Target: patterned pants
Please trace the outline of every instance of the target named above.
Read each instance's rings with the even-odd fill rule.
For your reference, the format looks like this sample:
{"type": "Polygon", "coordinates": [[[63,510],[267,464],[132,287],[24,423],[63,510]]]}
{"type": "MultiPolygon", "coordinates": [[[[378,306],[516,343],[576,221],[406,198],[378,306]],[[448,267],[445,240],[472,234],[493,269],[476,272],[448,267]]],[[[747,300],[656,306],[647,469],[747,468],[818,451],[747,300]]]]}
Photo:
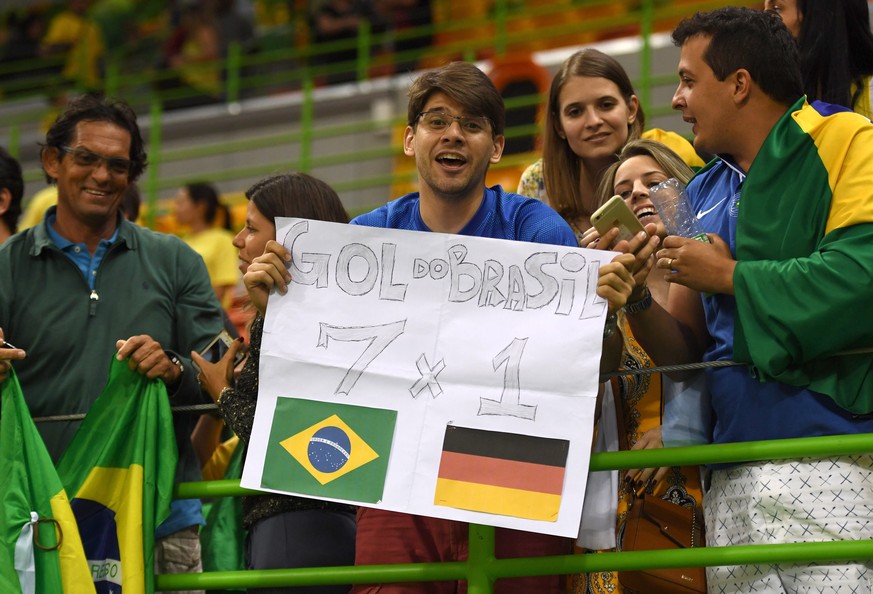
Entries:
{"type": "MultiPolygon", "coordinates": [[[[199,537],[199,526],[192,526],[156,540],[154,551],[155,574],[190,573],[202,573],[201,547],[199,537]]],[[[193,590],[184,592],[180,594],[204,594],[204,590],[193,590]]]]}
{"type": "MultiPolygon", "coordinates": [[[[711,488],[703,499],[708,546],[767,544],[873,539],[873,455],[854,455],[823,459],[805,459],[766,462],[713,471],[711,488]]],[[[873,559],[858,561],[713,567],[707,570],[708,589],[711,594],[743,593],[778,594],[873,594],[873,559]]]]}

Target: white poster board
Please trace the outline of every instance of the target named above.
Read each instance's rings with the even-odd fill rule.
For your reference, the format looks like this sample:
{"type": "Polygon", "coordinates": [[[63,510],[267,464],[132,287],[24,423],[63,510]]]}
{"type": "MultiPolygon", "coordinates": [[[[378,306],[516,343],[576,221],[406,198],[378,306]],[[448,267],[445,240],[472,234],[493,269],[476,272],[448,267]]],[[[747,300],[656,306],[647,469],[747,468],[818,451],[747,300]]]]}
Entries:
{"type": "Polygon", "coordinates": [[[261,350],[258,404],[242,480],[243,487],[321,498],[403,512],[571,537],[577,536],[588,470],[606,303],[596,295],[598,266],[615,256],[609,252],[443,234],[372,228],[297,219],[277,219],[277,239],[292,251],[292,282],[286,295],[270,295],[261,350]]]}

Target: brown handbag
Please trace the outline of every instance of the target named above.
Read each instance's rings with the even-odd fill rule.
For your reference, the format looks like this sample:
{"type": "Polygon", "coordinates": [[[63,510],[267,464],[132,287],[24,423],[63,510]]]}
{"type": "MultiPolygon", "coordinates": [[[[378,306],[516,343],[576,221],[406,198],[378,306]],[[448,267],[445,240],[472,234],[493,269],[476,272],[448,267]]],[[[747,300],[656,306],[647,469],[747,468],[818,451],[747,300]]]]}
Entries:
{"type": "MultiPolygon", "coordinates": [[[[618,537],[618,551],[666,550],[705,546],[705,535],[703,521],[700,511],[696,506],[686,507],[653,496],[637,495],[632,487],[625,485],[630,494],[629,507],[623,528],[618,537]]],[[[618,580],[624,589],[643,594],[707,594],[705,567],[670,568],[617,571],[618,580]]],[[[613,386],[620,446],[621,450],[628,450],[627,435],[624,425],[624,412],[617,381],[613,386]]]]}
{"type": "MultiPolygon", "coordinates": [[[[702,519],[696,506],[684,507],[656,497],[633,496],[617,550],[624,551],[677,549],[704,546],[705,539],[702,519]]],[[[665,568],[618,572],[618,580],[625,589],[643,593],[660,594],[706,594],[705,567],[687,568],[665,568]]]]}

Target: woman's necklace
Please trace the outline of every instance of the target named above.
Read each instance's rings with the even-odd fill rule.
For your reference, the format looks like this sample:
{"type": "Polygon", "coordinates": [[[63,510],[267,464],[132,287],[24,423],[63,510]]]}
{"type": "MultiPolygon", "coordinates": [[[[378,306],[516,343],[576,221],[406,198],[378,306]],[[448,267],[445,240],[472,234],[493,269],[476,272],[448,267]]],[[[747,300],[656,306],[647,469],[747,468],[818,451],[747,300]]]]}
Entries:
{"type": "Polygon", "coordinates": [[[578,225],[578,221],[583,220],[585,217],[576,217],[572,218],[568,218],[566,219],[568,223],[571,227],[578,241],[581,243],[584,233],[588,229],[583,229],[578,225]]]}

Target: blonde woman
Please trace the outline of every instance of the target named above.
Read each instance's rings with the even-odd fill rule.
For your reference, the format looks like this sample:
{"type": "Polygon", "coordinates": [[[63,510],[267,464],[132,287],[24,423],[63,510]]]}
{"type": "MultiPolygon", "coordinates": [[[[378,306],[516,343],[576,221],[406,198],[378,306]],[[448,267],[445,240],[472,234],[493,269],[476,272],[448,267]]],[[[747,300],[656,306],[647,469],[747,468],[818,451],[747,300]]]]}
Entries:
{"type": "MultiPolygon", "coordinates": [[[[668,234],[649,196],[651,187],[672,177],[686,184],[694,173],[680,156],[662,143],[640,138],[626,144],[615,162],[603,172],[601,184],[596,194],[598,204],[616,194],[621,196],[644,225],[654,223],[661,240],[668,234]]],[[[684,379],[692,385],[677,384],[658,373],[623,376],[612,381],[612,390],[620,404],[618,428],[626,433],[619,441],[625,441],[631,449],[646,449],[663,447],[662,427],[665,423],[665,406],[670,395],[683,388],[689,391],[697,388],[694,377],[684,379]]],[[[618,490],[619,498],[616,519],[616,533],[620,539],[633,490],[665,499],[682,506],[701,506],[700,470],[695,466],[627,470],[618,490]]],[[[655,367],[653,361],[635,340],[625,317],[655,301],[666,304],[668,285],[663,275],[651,274],[646,285],[637,286],[619,315],[619,323],[623,336],[622,369],[635,370],[655,367]]],[[[624,593],[615,571],[570,576],[569,591],[574,594],[624,593]]],[[[590,228],[579,242],[584,247],[608,249],[613,245],[601,245],[600,235],[590,228]]],[[[685,411],[681,411],[680,427],[670,426],[674,433],[681,433],[685,426],[685,411]]]]}

